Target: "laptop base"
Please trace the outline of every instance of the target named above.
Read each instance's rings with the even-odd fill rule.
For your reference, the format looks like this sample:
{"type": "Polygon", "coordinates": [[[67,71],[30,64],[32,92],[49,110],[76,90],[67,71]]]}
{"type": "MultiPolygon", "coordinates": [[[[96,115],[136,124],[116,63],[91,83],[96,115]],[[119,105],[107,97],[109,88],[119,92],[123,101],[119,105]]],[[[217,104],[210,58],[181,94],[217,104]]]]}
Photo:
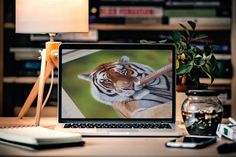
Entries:
{"type": "Polygon", "coordinates": [[[175,137],[182,136],[183,134],[183,133],[179,127],[173,124],[170,124],[172,128],[170,129],[159,129],[157,128],[153,129],[149,128],[147,129],[143,128],[139,129],[133,128],[64,128],[64,125],[66,124],[58,124],[55,129],[61,131],[70,132],[79,133],[84,137],[104,137],[102,136],[111,137],[117,136],[126,137],[136,137],[134,136],[143,137],[175,137]]]}

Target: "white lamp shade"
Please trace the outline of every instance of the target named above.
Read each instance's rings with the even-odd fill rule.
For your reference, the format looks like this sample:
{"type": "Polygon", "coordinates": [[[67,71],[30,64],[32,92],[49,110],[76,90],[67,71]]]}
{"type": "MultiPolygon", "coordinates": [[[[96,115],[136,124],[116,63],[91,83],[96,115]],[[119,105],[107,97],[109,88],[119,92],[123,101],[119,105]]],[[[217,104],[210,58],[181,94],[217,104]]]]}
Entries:
{"type": "Polygon", "coordinates": [[[16,33],[53,33],[74,32],[88,32],[88,0],[16,0],[16,33]]]}

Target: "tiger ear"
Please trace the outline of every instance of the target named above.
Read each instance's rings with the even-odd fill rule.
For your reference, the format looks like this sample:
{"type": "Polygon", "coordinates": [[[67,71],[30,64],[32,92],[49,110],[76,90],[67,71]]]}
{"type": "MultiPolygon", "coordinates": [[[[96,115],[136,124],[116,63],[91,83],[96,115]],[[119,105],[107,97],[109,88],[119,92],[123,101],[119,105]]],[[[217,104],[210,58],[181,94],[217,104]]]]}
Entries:
{"type": "Polygon", "coordinates": [[[83,80],[90,81],[92,80],[90,79],[92,79],[90,74],[78,74],[78,78],[83,80]]]}
{"type": "Polygon", "coordinates": [[[129,61],[129,57],[125,56],[122,56],[119,61],[120,63],[127,64],[129,61]]]}

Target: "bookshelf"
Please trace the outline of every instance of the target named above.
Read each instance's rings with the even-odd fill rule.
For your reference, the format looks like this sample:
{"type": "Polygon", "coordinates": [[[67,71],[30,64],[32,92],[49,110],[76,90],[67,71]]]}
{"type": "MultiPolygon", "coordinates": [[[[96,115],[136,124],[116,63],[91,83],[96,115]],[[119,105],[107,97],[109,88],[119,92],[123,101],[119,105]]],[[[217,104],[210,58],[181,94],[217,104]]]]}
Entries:
{"type": "MultiPolygon", "coordinates": [[[[182,28],[178,26],[180,25],[170,25],[152,24],[125,24],[127,25],[121,24],[90,24],[89,28],[93,30],[166,30],[170,31],[175,30],[179,30],[182,28]]],[[[214,26],[198,25],[198,30],[229,30],[232,28],[228,25],[214,26]]],[[[4,26],[5,29],[15,29],[15,24],[13,23],[5,23],[4,26]]]]}
{"type": "MultiPolygon", "coordinates": [[[[101,30],[146,30],[164,30],[168,31],[179,30],[182,28],[178,25],[164,25],[156,24],[158,25],[152,24],[153,25],[147,24],[126,24],[128,25],[120,24],[90,24],[90,29],[101,30]]],[[[212,26],[198,25],[197,29],[200,31],[201,30],[205,30],[203,31],[210,30],[229,30],[231,29],[229,25],[216,26],[212,26]]]]}
{"type": "MultiPolygon", "coordinates": [[[[33,84],[37,77],[35,74],[30,75],[26,75],[18,74],[12,67],[12,65],[17,65],[18,61],[15,60],[15,54],[9,51],[18,48],[28,52],[27,48],[28,49],[34,51],[43,47],[44,42],[43,38],[35,40],[31,39],[30,35],[20,35],[14,33],[15,29],[14,18],[12,15],[14,15],[14,10],[9,20],[6,21],[4,14],[8,13],[9,9],[4,7],[6,2],[11,5],[13,5],[10,9],[14,8],[14,2],[15,0],[0,0],[0,41],[0,108],[0,115],[3,115],[3,109],[6,102],[4,97],[3,88],[10,93],[14,85],[21,87],[25,85],[29,86],[33,84]]],[[[97,40],[91,41],[89,42],[139,42],[140,39],[153,40],[159,41],[159,37],[155,37],[163,33],[164,35],[168,34],[172,31],[182,29],[179,25],[175,24],[171,25],[167,24],[159,24],[161,23],[153,24],[127,24],[103,22],[91,22],[90,26],[90,30],[97,31],[97,40]]],[[[201,24],[197,25],[197,30],[204,32],[213,32],[212,35],[216,34],[217,38],[221,38],[222,34],[231,37],[231,42],[229,38],[229,42],[231,43],[231,54],[226,54],[227,61],[231,59],[233,67],[234,67],[233,71],[235,74],[236,60],[236,53],[232,53],[236,50],[236,37],[235,23],[234,19],[236,19],[235,11],[236,7],[235,5],[236,1],[233,1],[232,10],[233,8],[233,18],[232,16],[233,24],[231,25],[203,25],[201,24]],[[218,36],[217,31],[224,32],[218,36]]],[[[234,98],[232,94],[236,92],[236,79],[234,75],[233,79],[229,78],[217,78],[211,88],[214,89],[227,90],[231,88],[232,104],[236,104],[236,98],[234,98]]],[[[232,115],[236,115],[236,105],[232,105],[232,115]]],[[[76,40],[71,42],[87,42],[87,40],[76,40]]],[[[54,86],[57,82],[57,78],[54,78],[54,86]]],[[[207,82],[208,80],[204,78],[203,82],[207,82]]],[[[94,1],[92,2],[97,3],[98,1],[94,1]]],[[[106,0],[100,0],[104,2],[106,0]]],[[[38,59],[32,59],[33,61],[38,59]]]]}

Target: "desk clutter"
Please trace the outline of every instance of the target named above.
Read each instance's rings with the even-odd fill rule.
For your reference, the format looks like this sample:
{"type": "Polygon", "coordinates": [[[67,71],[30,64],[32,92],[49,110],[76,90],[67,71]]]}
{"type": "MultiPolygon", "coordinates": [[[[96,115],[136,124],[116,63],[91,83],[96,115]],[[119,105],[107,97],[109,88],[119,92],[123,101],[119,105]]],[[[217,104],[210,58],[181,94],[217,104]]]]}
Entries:
{"type": "Polygon", "coordinates": [[[220,154],[224,154],[236,152],[236,122],[233,118],[229,117],[228,119],[230,123],[226,124],[219,124],[217,128],[216,134],[221,138],[222,136],[232,141],[234,142],[232,143],[225,143],[221,145],[217,148],[217,150],[220,154]]]}
{"type": "Polygon", "coordinates": [[[218,125],[216,134],[220,137],[224,136],[225,137],[230,140],[235,141],[236,141],[236,122],[233,118],[229,117],[229,119],[230,123],[228,124],[220,124],[218,125]]]}
{"type": "Polygon", "coordinates": [[[6,144],[14,146],[28,149],[32,150],[37,149],[41,149],[56,148],[70,146],[77,146],[84,145],[84,141],[82,139],[80,134],[76,133],[72,133],[57,131],[46,128],[45,128],[38,126],[39,127],[33,126],[29,126],[31,127],[12,127],[0,128],[0,143],[6,144]]]}
{"type": "Polygon", "coordinates": [[[190,135],[196,135],[215,136],[218,124],[220,124],[223,116],[223,107],[221,102],[218,98],[219,93],[217,91],[213,90],[188,90],[186,93],[187,97],[188,96],[186,100],[183,101],[182,108],[182,116],[187,130],[190,135]]]}

